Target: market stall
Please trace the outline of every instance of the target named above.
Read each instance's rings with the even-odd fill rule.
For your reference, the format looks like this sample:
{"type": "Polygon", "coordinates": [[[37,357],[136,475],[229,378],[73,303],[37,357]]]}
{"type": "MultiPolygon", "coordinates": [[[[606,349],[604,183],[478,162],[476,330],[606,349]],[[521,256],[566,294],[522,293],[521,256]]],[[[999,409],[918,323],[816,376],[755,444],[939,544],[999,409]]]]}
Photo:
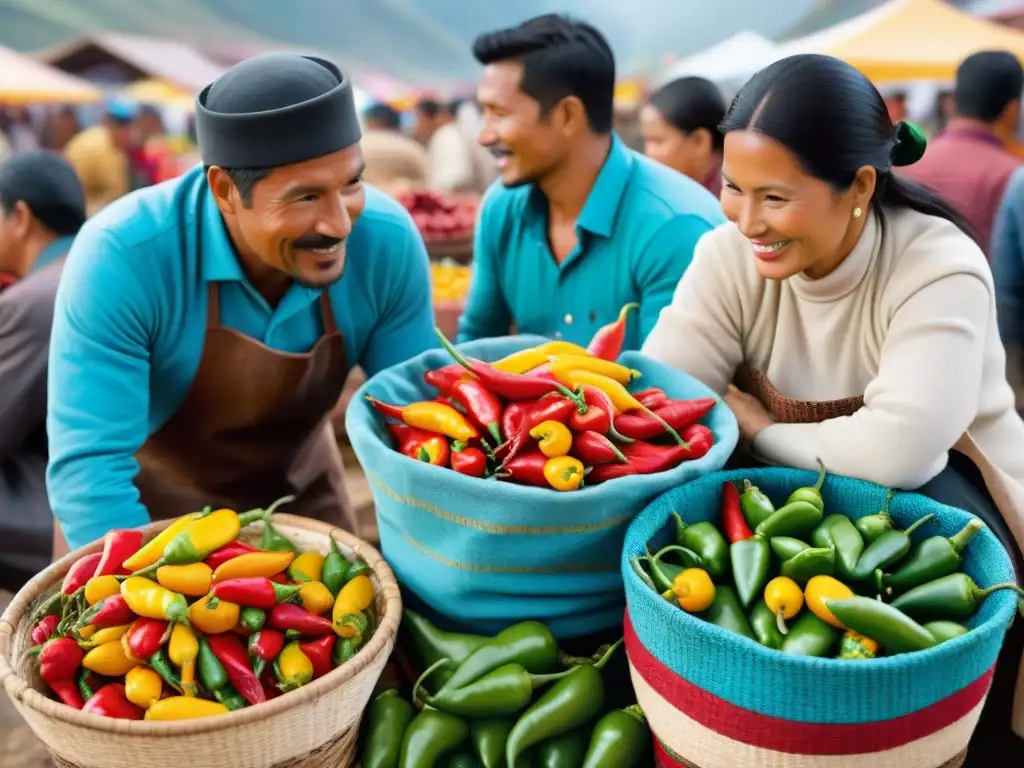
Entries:
{"type": "Polygon", "coordinates": [[[747,80],[750,74],[759,70],[776,59],[777,44],[752,31],[744,30],[707,48],[672,64],[659,79],[659,86],[684,76],[697,76],[706,78],[725,87],[737,87],[747,80]]]}
{"type": "Polygon", "coordinates": [[[42,103],[64,103],[73,104],[92,103],[101,100],[102,94],[100,90],[86,81],[39,62],[0,45],[0,104],[19,105],[42,103]]]}

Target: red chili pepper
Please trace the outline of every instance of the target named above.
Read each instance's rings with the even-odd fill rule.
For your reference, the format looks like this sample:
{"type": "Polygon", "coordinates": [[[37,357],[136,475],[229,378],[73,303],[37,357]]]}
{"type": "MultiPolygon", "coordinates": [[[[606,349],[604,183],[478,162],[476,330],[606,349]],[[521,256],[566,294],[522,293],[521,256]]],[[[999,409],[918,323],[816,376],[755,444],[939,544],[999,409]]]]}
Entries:
{"type": "Polygon", "coordinates": [[[99,690],[83,705],[83,711],[92,714],[110,718],[130,720],[142,720],[145,711],[127,700],[124,684],[110,683],[99,690]]]}
{"type": "Polygon", "coordinates": [[[529,431],[541,423],[550,420],[567,423],[573,413],[577,412],[577,404],[571,400],[560,395],[548,395],[534,402],[513,403],[507,406],[503,415],[502,426],[507,440],[494,451],[497,460],[507,461],[518,454],[521,449],[530,442],[529,431]]]}
{"type": "MultiPolygon", "coordinates": [[[[674,429],[680,431],[698,421],[710,412],[717,403],[716,398],[701,398],[693,400],[674,400],[653,412],[674,429]]],[[[638,439],[652,439],[664,434],[664,427],[657,419],[644,412],[633,412],[616,416],[613,424],[618,432],[629,438],[638,439]]]]}
{"type": "Polygon", "coordinates": [[[74,563],[66,575],[62,585],[62,593],[69,596],[85,586],[89,579],[92,578],[102,558],[102,553],[94,553],[83,557],[74,563]]]}
{"type": "Polygon", "coordinates": [[[65,679],[46,683],[63,704],[78,710],[82,710],[85,704],[80,692],[76,681],[72,679],[65,679]]]}
{"type": "Polygon", "coordinates": [[[439,466],[447,466],[450,455],[448,440],[442,435],[403,424],[388,423],[387,427],[397,445],[399,452],[410,458],[439,466]]]}
{"type": "Polygon", "coordinates": [[[75,640],[69,637],[50,639],[42,647],[39,654],[40,677],[46,682],[50,684],[64,680],[74,679],[78,672],[85,654],[75,640]]]}
{"type": "Polygon", "coordinates": [[[614,426],[613,418],[617,412],[615,407],[609,396],[598,388],[585,384],[581,389],[585,404],[585,408],[583,413],[576,411],[569,416],[568,425],[575,431],[594,431],[603,434],[610,435],[620,442],[627,443],[632,440],[620,434],[614,426]]]}
{"type": "Polygon", "coordinates": [[[585,483],[588,485],[597,485],[610,480],[638,474],[637,470],[632,464],[627,461],[626,463],[609,463],[593,466],[592,470],[585,476],[585,483]]]}
{"type": "Polygon", "coordinates": [[[502,414],[502,404],[500,399],[485,388],[480,381],[473,379],[466,379],[455,382],[450,391],[451,396],[479,426],[487,430],[495,440],[495,444],[499,444],[503,441],[499,425],[502,414]]]}
{"type": "Polygon", "coordinates": [[[632,302],[626,304],[622,307],[616,320],[602,327],[596,332],[587,348],[588,353],[606,360],[616,360],[621,352],[625,336],[627,314],[631,311],[639,308],[639,303],[632,302]]]}
{"type": "Polygon", "coordinates": [[[310,613],[300,606],[286,603],[275,605],[268,615],[268,622],[271,627],[282,631],[295,630],[306,636],[324,636],[335,632],[329,619],[310,613]]]}
{"type": "Polygon", "coordinates": [[[131,625],[121,639],[122,646],[130,659],[141,662],[149,659],[160,650],[169,638],[172,629],[169,621],[145,618],[138,618],[131,625]]]}
{"type": "Polygon", "coordinates": [[[627,459],[627,464],[606,464],[595,466],[586,478],[587,484],[593,485],[620,477],[636,474],[652,474],[668,470],[687,460],[697,459],[707,454],[713,444],[713,435],[707,427],[697,424],[684,429],[682,436],[687,445],[675,444],[664,446],[638,441],[623,446],[621,450],[627,459]]]}
{"type": "Polygon", "coordinates": [[[473,477],[481,478],[485,475],[487,467],[487,460],[485,454],[479,449],[471,446],[467,446],[459,441],[452,443],[451,452],[451,468],[458,473],[473,477]]]}
{"type": "Polygon", "coordinates": [[[585,465],[592,466],[614,462],[623,463],[627,461],[625,454],[604,435],[595,431],[585,431],[574,434],[570,453],[582,461],[585,465]]]}
{"type": "Polygon", "coordinates": [[[222,581],[212,586],[211,593],[215,598],[242,606],[269,610],[279,603],[292,598],[301,590],[300,586],[294,585],[290,586],[278,584],[265,577],[244,577],[222,581]]]}
{"type": "Polygon", "coordinates": [[[277,630],[264,628],[253,634],[249,639],[248,647],[253,664],[253,670],[257,677],[261,677],[267,664],[275,660],[285,645],[285,638],[283,633],[277,630]]]}
{"type": "Polygon", "coordinates": [[[662,390],[656,387],[652,387],[633,393],[633,397],[645,407],[652,410],[659,408],[667,404],[669,401],[667,394],[662,390]]]}
{"type": "Polygon", "coordinates": [[[212,552],[205,560],[205,564],[215,571],[219,566],[228,561],[240,556],[248,553],[262,551],[258,548],[248,544],[240,540],[235,540],[212,552]]]}
{"type": "Polygon", "coordinates": [[[60,620],[60,615],[49,615],[39,621],[32,631],[31,638],[34,645],[40,645],[46,642],[53,634],[60,620]]]}
{"type": "Polygon", "coordinates": [[[99,562],[93,576],[115,575],[122,569],[122,563],[141,548],[144,537],[142,531],[132,530],[111,530],[104,536],[104,548],[99,562]]]}
{"type": "Polygon", "coordinates": [[[135,618],[135,614],[128,606],[122,594],[116,594],[99,601],[84,612],[76,623],[74,628],[79,629],[90,624],[100,628],[115,626],[130,623],[135,618]]]}
{"type": "Polygon", "coordinates": [[[259,676],[260,683],[263,689],[266,700],[270,700],[282,695],[273,672],[272,666],[267,665],[259,676]]]}
{"type": "Polygon", "coordinates": [[[333,634],[312,641],[300,642],[299,647],[311,662],[313,667],[313,679],[317,679],[329,673],[333,667],[331,656],[337,636],[333,634]]]}
{"type": "Polygon", "coordinates": [[[443,395],[450,395],[454,384],[470,375],[461,365],[455,364],[451,364],[438,369],[426,371],[423,376],[425,382],[434,387],[443,395]]]}
{"type": "Polygon", "coordinates": [[[504,462],[496,474],[497,479],[506,480],[520,484],[541,487],[550,487],[543,471],[548,458],[537,449],[529,449],[504,462]]]}
{"type": "Polygon", "coordinates": [[[247,651],[239,636],[229,633],[206,636],[207,642],[214,655],[225,668],[229,681],[249,704],[258,704],[267,700],[262,684],[250,665],[247,651]]]}
{"type": "Polygon", "coordinates": [[[726,481],[722,486],[722,526],[730,543],[746,540],[753,536],[753,532],[746,521],[742,511],[740,494],[734,483],[726,481]]]}

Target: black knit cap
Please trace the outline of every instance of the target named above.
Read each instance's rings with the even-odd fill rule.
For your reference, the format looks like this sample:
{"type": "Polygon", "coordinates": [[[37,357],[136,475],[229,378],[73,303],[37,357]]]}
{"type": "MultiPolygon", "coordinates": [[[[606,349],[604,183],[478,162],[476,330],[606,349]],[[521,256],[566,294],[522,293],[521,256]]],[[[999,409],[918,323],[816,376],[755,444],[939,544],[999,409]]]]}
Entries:
{"type": "Polygon", "coordinates": [[[235,169],[269,168],[297,163],[330,154],[359,142],[361,134],[350,80],[336,65],[324,59],[293,54],[271,53],[251,58],[233,66],[197,96],[195,117],[197,138],[203,164],[235,169]]]}

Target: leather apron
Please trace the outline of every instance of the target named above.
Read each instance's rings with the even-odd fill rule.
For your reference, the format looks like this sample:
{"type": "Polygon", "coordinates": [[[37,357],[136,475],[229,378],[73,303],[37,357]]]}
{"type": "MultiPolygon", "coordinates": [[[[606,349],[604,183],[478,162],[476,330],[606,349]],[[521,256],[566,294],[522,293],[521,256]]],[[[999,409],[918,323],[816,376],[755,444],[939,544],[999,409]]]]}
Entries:
{"type": "Polygon", "coordinates": [[[341,455],[328,417],[343,389],[348,369],[343,333],[339,332],[326,290],[319,297],[324,333],[309,353],[280,352],[220,323],[218,283],[208,284],[208,314],[204,347],[196,375],[181,405],[136,454],[141,470],[135,481],[143,503],[154,519],[165,519],[211,506],[240,510],[263,507],[286,495],[296,495],[296,501],[284,507],[282,511],[323,521],[356,533],[356,522],[345,488],[341,455]]]}
{"type": "MultiPolygon", "coordinates": [[[[744,364],[737,369],[734,381],[739,389],[757,398],[779,423],[817,423],[830,419],[853,415],[864,406],[863,396],[856,396],[830,401],[802,401],[787,397],[778,391],[765,374],[744,364]]],[[[996,466],[988,457],[969,433],[965,433],[951,449],[963,456],[976,467],[987,491],[1019,550],[1024,550],[1024,490],[1019,483],[996,466]]],[[[1024,664],[1019,660],[1008,660],[1016,663],[1018,671],[1010,726],[1017,735],[1024,739],[1024,664]]],[[[1003,541],[1015,563],[1019,560],[1011,548],[1014,542],[1003,541]]]]}

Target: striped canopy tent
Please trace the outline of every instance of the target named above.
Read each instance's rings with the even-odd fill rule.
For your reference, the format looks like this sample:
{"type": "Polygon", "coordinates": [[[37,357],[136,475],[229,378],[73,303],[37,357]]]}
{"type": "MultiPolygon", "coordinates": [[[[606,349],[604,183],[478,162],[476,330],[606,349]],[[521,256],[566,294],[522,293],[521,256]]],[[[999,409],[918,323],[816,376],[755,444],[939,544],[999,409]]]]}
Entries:
{"type": "Polygon", "coordinates": [[[77,104],[99,102],[102,97],[101,91],[83,79],[73,76],[0,45],[0,105],[25,105],[35,103],[52,103],[77,104]]]}

